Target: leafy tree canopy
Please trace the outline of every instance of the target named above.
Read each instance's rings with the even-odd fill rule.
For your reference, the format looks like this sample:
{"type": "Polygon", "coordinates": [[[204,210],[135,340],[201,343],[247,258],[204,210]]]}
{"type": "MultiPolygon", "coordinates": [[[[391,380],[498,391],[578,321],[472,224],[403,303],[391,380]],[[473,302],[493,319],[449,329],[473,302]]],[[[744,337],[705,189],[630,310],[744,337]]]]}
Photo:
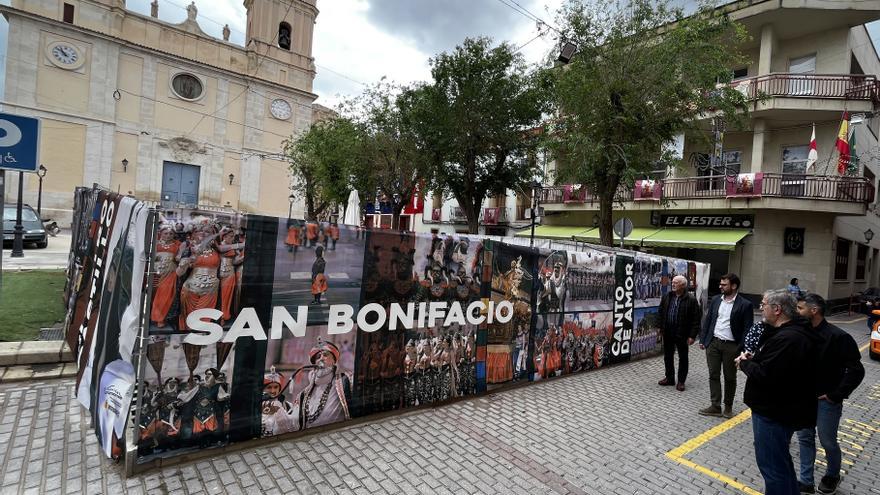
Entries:
{"type": "Polygon", "coordinates": [[[698,134],[707,117],[721,115],[735,124],[742,122],[747,110],[743,94],[724,84],[731,81],[733,68],[747,61],[737,49],[747,38],[745,28],[705,5],[693,16],[684,17],[680,9],[671,9],[666,1],[635,0],[596,7],[571,0],[558,11],[557,20],[564,38],[577,46],[577,52],[570,64],[555,70],[554,98],[558,108],[558,123],[548,136],[547,144],[557,164],[557,182],[583,183],[600,198],[600,228],[602,244],[611,245],[612,209],[615,196],[621,187],[631,188],[636,178],[650,172],[661,158],[661,148],[679,134],[698,134]]]}

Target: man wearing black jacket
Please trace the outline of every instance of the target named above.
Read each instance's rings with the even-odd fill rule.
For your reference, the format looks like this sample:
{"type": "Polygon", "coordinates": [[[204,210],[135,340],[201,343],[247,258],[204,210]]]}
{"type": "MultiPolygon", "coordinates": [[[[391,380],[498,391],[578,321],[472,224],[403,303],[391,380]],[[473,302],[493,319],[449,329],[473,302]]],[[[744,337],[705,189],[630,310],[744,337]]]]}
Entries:
{"type": "Polygon", "coordinates": [[[710,303],[700,338],[700,348],[706,350],[707,363],[709,370],[710,406],[700,410],[699,414],[709,416],[723,416],[731,419],[734,415],[732,409],[736,388],[736,373],[735,360],[742,347],[744,336],[753,323],[753,305],[747,298],[738,295],[740,280],[736,274],[730,273],[721,277],[719,287],[721,294],[715,296],[710,303]],[[724,377],[724,392],[723,396],[724,410],[721,409],[722,397],[721,375],[723,370],[724,377]]]}
{"type": "Polygon", "coordinates": [[[762,344],[753,357],[743,352],[736,360],[738,367],[747,377],[743,401],[751,408],[756,460],[765,482],[765,495],[796,495],[800,492],[789,448],[794,431],[815,427],[817,410],[815,365],[818,355],[819,338],[798,315],[795,297],[785,289],[765,291],[761,305],[765,326],[762,344]]]}
{"type": "Polygon", "coordinates": [[[685,391],[685,382],[688,372],[688,346],[692,344],[700,329],[701,311],[698,303],[695,297],[687,292],[687,279],[679,274],[672,279],[672,291],[664,295],[660,304],[658,316],[658,323],[663,340],[665,371],[665,377],[657,383],[662,386],[668,386],[675,385],[678,391],[685,391]],[[674,355],[677,348],[679,355],[679,368],[677,384],[674,363],[674,355]]]}
{"type": "Polygon", "coordinates": [[[866,374],[861,361],[861,354],[855,340],[846,332],[827,322],[824,317],[826,306],[825,300],[821,296],[814,294],[807,294],[798,304],[798,313],[808,320],[813,330],[823,340],[820,345],[818,367],[818,403],[816,427],[798,430],[801,493],[814,493],[814,467],[816,452],[815,436],[817,432],[826,457],[826,472],[819,484],[818,491],[824,494],[831,494],[835,492],[840,482],[841,450],[837,439],[837,433],[842,412],[842,403],[859,385],[866,374]]]}

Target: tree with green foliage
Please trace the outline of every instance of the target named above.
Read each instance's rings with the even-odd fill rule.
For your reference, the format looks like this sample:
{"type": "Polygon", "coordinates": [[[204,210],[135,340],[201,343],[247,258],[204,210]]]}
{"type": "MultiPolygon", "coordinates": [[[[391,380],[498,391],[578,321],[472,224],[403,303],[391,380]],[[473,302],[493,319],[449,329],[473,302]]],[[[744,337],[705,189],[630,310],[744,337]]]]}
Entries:
{"type": "Polygon", "coordinates": [[[467,218],[469,232],[478,233],[481,206],[486,197],[503,193],[506,189],[527,186],[539,171],[531,158],[539,142],[529,131],[539,126],[543,112],[549,110],[548,80],[544,71],[529,72],[523,58],[511,45],[504,43],[493,47],[489,38],[468,38],[450,53],[442,53],[430,60],[433,81],[413,92],[414,115],[418,138],[430,152],[428,158],[434,162],[432,189],[454,196],[467,218]]]}
{"type": "Polygon", "coordinates": [[[696,14],[685,18],[679,9],[670,9],[667,1],[637,0],[597,7],[570,0],[558,11],[557,20],[563,38],[577,45],[577,53],[568,65],[555,70],[554,96],[559,116],[553,131],[547,134],[547,145],[556,163],[557,182],[584,183],[599,199],[600,236],[603,245],[612,245],[612,211],[616,195],[621,188],[632,188],[636,179],[651,172],[659,161],[670,161],[660,150],[678,134],[705,135],[699,128],[710,116],[721,115],[734,124],[740,124],[747,112],[744,95],[725,84],[732,80],[732,68],[747,61],[737,49],[747,38],[746,30],[718,10],[703,6],[696,14]]]}
{"type": "Polygon", "coordinates": [[[398,230],[401,213],[420,186],[430,182],[433,171],[432,153],[426,148],[425,143],[419,134],[416,120],[423,96],[423,90],[417,87],[398,86],[383,82],[367,89],[354,103],[355,115],[362,137],[359,144],[354,172],[355,188],[366,195],[361,198],[372,198],[376,192],[393,206],[392,229],[398,230]]]}
{"type": "Polygon", "coordinates": [[[357,160],[357,152],[361,136],[358,126],[351,120],[343,117],[334,117],[314,123],[304,134],[295,138],[291,137],[284,141],[283,146],[284,153],[290,164],[290,170],[293,177],[292,190],[301,194],[305,201],[305,220],[318,220],[334,206],[347,201],[357,160]]]}

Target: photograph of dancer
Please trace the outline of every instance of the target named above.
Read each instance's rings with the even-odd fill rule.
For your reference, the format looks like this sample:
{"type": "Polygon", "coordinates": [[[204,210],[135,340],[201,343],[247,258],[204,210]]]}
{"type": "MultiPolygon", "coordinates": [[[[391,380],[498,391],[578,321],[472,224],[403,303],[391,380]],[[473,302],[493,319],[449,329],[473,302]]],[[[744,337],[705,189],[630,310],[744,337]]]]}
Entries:
{"type": "Polygon", "coordinates": [[[437,327],[426,329],[407,330],[405,346],[403,350],[403,403],[405,407],[410,407],[444,401],[453,398],[473,394],[476,390],[476,327],[472,325],[463,325],[454,324],[447,327],[437,327]]]}
{"type": "Polygon", "coordinates": [[[633,290],[634,294],[636,307],[658,307],[662,296],[663,262],[662,258],[648,255],[637,254],[635,258],[634,274],[634,286],[633,290]]]}
{"type": "Polygon", "coordinates": [[[189,331],[185,318],[194,310],[208,308],[219,309],[224,313],[220,324],[227,326],[237,312],[237,297],[239,289],[240,268],[244,260],[244,233],[241,218],[216,213],[188,210],[163,212],[154,251],[154,271],[150,315],[150,334],[169,333],[175,331],[189,331]]]}
{"type": "Polygon", "coordinates": [[[533,360],[534,372],[532,377],[534,381],[597,368],[607,363],[608,349],[610,342],[608,337],[613,330],[612,314],[608,312],[565,313],[562,325],[551,324],[547,329],[535,332],[535,347],[533,360]]]}

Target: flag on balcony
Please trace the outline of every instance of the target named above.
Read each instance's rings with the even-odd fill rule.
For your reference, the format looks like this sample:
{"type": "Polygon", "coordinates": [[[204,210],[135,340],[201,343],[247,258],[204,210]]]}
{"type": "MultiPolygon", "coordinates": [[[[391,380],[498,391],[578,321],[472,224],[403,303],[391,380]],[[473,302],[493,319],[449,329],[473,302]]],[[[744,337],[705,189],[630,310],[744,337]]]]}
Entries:
{"type": "Polygon", "coordinates": [[[815,131],[815,124],[813,124],[811,139],[809,146],[809,150],[806,167],[806,171],[809,172],[814,167],[816,162],[818,158],[816,138],[815,131]]]}
{"type": "Polygon", "coordinates": [[[850,157],[850,153],[848,125],[849,116],[847,112],[844,112],[836,143],[836,147],[839,153],[838,162],[838,173],[843,176],[846,172],[850,157]]]}
{"type": "Polygon", "coordinates": [[[849,138],[849,156],[847,172],[848,175],[854,176],[858,175],[859,161],[857,154],[856,147],[856,137],[854,131],[849,138]]]}

